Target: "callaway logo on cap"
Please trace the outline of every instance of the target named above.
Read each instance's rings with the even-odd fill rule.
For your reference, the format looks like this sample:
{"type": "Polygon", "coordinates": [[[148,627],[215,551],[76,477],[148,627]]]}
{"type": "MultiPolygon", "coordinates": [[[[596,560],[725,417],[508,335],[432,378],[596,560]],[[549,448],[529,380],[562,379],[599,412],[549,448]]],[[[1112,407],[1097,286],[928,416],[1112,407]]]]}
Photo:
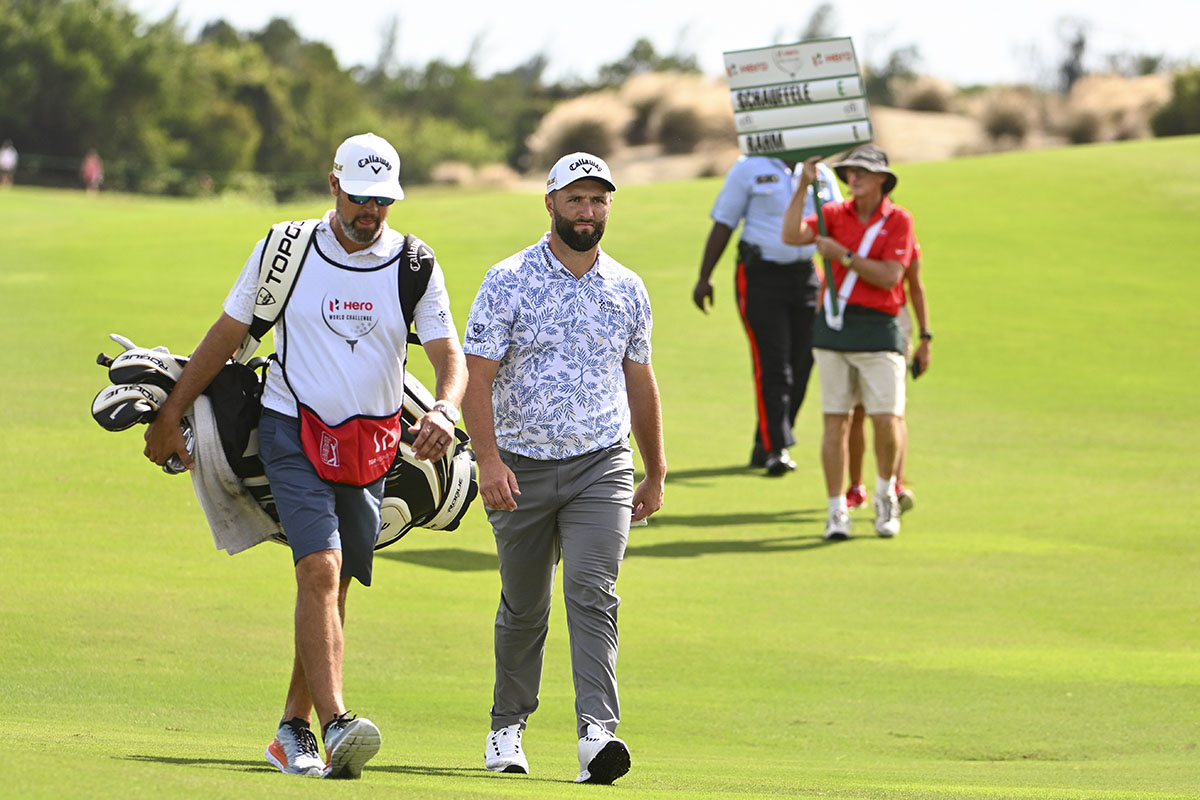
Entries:
{"type": "Polygon", "coordinates": [[[372,133],[364,133],[346,139],[339,147],[334,157],[333,174],[338,179],[343,191],[349,194],[390,198],[397,200],[403,199],[404,193],[399,183],[400,159],[395,149],[384,139],[372,133]]]}
{"type": "Polygon", "coordinates": [[[603,159],[587,153],[577,152],[561,157],[550,171],[547,181],[547,194],[562,188],[576,181],[587,178],[595,179],[607,185],[611,191],[615,192],[617,188],[613,182],[610,169],[603,159]]]}

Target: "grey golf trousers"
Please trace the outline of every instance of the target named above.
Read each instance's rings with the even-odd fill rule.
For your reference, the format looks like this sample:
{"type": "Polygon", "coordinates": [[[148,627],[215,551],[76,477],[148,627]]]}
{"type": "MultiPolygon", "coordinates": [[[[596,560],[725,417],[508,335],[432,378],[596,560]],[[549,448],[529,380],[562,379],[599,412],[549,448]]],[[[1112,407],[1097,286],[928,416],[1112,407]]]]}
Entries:
{"type": "Polygon", "coordinates": [[[491,718],[493,731],[519,722],[523,729],[528,717],[537,707],[555,571],[561,555],[563,566],[563,589],[569,634],[579,737],[590,722],[615,732],[620,716],[615,670],[618,650],[617,613],[620,600],[614,589],[628,538],[633,490],[632,450],[623,442],[606,449],[563,460],[539,460],[501,451],[501,460],[514,472],[520,491],[515,512],[486,509],[494,531],[503,590],[495,622],[495,686],[491,718]]]}

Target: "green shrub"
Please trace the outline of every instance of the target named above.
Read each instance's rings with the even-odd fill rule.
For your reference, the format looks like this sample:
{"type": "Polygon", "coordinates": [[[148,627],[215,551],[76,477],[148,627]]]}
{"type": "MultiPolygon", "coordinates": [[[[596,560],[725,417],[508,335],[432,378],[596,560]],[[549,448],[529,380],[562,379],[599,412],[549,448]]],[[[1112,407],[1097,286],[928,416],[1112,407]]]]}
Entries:
{"type": "Polygon", "coordinates": [[[1156,136],[1170,136],[1200,133],[1200,68],[1178,72],[1174,77],[1172,97],[1151,119],[1151,127],[1156,136]]]}

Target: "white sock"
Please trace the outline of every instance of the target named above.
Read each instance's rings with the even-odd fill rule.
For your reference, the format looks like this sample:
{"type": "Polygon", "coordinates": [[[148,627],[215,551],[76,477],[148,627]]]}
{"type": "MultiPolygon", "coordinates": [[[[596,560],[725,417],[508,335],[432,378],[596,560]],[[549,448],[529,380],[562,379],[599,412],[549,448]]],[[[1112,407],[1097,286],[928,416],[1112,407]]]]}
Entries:
{"type": "Polygon", "coordinates": [[[845,496],[843,495],[838,495],[837,497],[828,497],[828,502],[829,512],[832,513],[836,511],[840,511],[848,513],[848,508],[845,496]]]}
{"type": "Polygon", "coordinates": [[[889,479],[877,476],[876,496],[895,496],[895,485],[896,481],[894,476],[889,479]]]}

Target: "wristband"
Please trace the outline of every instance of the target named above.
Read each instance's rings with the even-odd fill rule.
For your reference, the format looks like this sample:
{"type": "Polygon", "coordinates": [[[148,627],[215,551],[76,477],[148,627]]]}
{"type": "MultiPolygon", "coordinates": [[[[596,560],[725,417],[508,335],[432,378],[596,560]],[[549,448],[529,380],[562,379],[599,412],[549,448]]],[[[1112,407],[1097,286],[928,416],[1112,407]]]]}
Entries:
{"type": "Polygon", "coordinates": [[[919,337],[921,340],[930,341],[933,339],[933,335],[931,331],[927,330],[922,330],[919,337]]]}

